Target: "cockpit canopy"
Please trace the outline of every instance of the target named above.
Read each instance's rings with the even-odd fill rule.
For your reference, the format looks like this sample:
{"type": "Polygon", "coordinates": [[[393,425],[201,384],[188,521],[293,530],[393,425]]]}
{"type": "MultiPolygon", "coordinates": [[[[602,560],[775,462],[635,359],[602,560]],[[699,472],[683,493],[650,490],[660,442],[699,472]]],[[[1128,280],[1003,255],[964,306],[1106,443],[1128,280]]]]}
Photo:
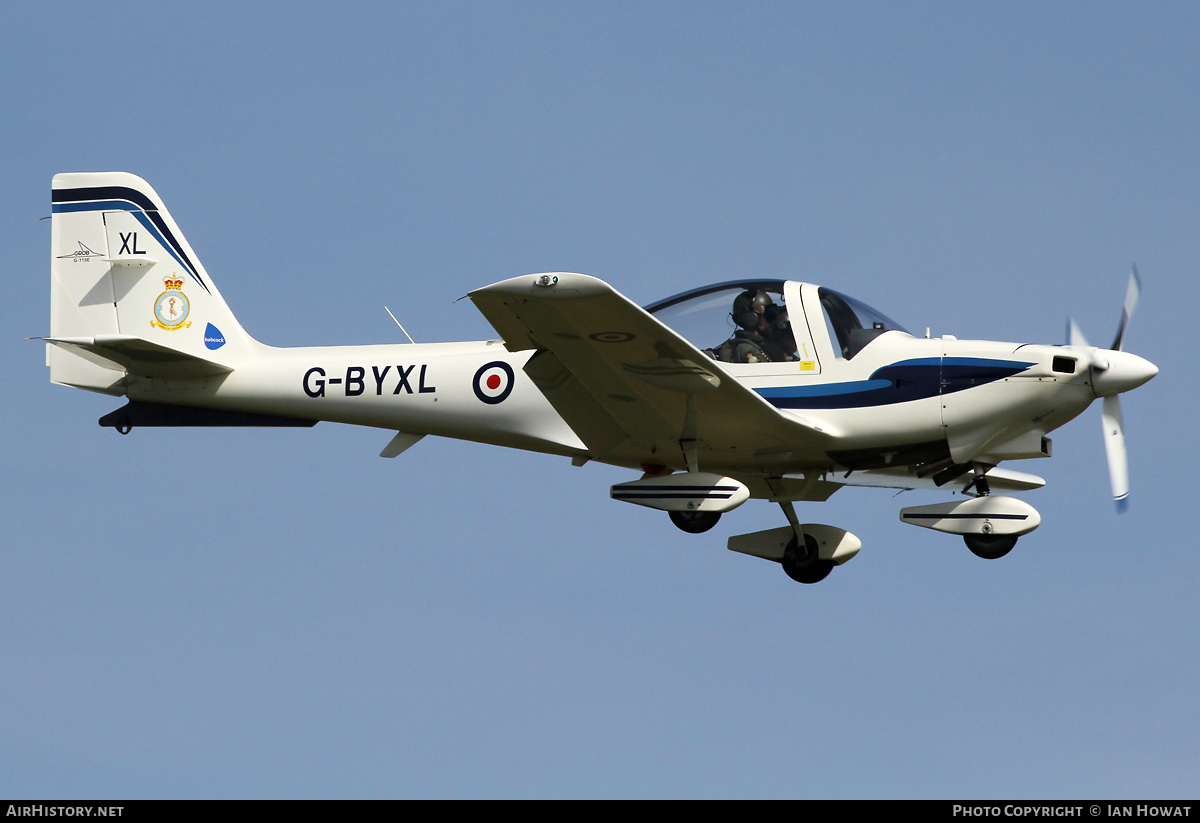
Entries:
{"type": "Polygon", "coordinates": [[[877,337],[887,331],[894,330],[909,334],[907,330],[880,312],[862,302],[822,286],[818,291],[819,299],[823,309],[827,326],[832,332],[831,339],[836,339],[837,347],[844,358],[851,359],[877,337]]]}
{"type": "MultiPolygon", "coordinates": [[[[749,363],[790,361],[799,359],[791,322],[806,323],[806,317],[796,283],[788,290],[787,281],[758,279],[723,282],[676,295],[646,306],[646,310],[700,349],[721,361],[749,363]],[[796,305],[790,305],[785,296],[789,294],[796,305]]],[[[818,288],[817,293],[828,335],[836,356],[851,359],[884,332],[894,330],[908,333],[899,324],[864,303],[830,289],[818,288]]],[[[807,317],[808,326],[813,329],[813,317],[807,317]]]]}

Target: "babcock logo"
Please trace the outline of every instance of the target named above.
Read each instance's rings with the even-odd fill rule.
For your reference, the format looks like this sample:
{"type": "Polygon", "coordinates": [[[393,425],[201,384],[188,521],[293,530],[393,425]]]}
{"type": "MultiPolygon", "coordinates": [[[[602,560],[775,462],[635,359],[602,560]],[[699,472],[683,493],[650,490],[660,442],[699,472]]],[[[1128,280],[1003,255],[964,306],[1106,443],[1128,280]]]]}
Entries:
{"type": "Polygon", "coordinates": [[[206,328],[204,335],[204,343],[207,348],[214,351],[224,345],[226,341],[222,334],[213,324],[209,323],[206,328]]]}

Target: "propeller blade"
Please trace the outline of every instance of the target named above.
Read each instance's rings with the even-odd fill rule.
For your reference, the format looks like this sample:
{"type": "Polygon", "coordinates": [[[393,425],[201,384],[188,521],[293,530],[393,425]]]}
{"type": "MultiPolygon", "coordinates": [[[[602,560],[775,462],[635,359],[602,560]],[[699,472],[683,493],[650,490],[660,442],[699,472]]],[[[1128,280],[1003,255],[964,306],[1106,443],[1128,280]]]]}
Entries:
{"type": "Polygon", "coordinates": [[[1123,338],[1129,321],[1139,301],[1141,286],[1140,277],[1135,263],[1132,267],[1127,287],[1122,315],[1113,344],[1110,348],[1117,351],[1122,351],[1123,338]]]}
{"type": "Polygon", "coordinates": [[[1122,415],[1118,395],[1103,397],[1102,414],[1103,432],[1112,491],[1118,513],[1123,513],[1128,507],[1129,483],[1127,457],[1122,415]]]}
{"type": "Polygon", "coordinates": [[[1085,347],[1090,347],[1082,331],[1073,318],[1068,318],[1067,336],[1069,345],[1085,347]]]}

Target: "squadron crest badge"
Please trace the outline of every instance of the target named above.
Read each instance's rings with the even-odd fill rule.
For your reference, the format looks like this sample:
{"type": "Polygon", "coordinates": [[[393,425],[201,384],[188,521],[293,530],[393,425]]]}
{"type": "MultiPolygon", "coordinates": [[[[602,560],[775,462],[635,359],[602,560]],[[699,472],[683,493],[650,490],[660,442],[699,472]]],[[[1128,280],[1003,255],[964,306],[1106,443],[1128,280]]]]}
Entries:
{"type": "Polygon", "coordinates": [[[181,290],[183,285],[184,281],[176,276],[169,276],[164,279],[165,291],[159,295],[155,302],[154,307],[155,320],[151,321],[151,325],[166,330],[174,330],[191,325],[187,318],[190,308],[190,302],[181,290]]]}

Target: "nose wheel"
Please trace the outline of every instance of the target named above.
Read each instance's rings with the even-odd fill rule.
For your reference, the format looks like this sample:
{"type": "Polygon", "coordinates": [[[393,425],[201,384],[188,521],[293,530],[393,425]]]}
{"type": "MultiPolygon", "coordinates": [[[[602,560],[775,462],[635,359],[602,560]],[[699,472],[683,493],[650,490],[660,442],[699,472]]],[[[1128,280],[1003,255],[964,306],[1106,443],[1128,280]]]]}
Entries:
{"type": "Polygon", "coordinates": [[[835,564],[832,560],[820,559],[818,551],[818,544],[813,536],[805,534],[804,549],[799,549],[799,542],[794,536],[788,545],[780,562],[785,572],[792,580],[806,584],[813,584],[824,580],[831,572],[835,564]]]}

